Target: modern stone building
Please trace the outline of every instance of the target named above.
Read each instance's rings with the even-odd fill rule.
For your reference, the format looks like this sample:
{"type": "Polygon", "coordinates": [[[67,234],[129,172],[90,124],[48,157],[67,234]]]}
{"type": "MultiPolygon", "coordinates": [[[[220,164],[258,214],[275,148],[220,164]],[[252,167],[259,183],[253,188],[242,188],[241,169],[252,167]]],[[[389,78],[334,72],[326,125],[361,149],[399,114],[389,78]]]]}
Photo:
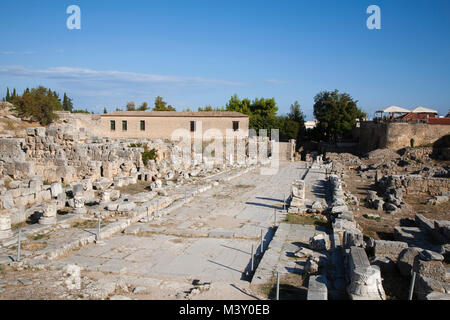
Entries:
{"type": "Polygon", "coordinates": [[[185,129],[193,136],[201,130],[202,135],[207,131],[211,129],[219,130],[225,137],[227,129],[246,137],[248,136],[249,117],[247,115],[237,112],[182,112],[160,111],[119,111],[100,115],[101,121],[101,132],[103,137],[118,138],[144,138],[153,139],[158,138],[167,139],[171,139],[173,132],[179,129],[185,129]]]}

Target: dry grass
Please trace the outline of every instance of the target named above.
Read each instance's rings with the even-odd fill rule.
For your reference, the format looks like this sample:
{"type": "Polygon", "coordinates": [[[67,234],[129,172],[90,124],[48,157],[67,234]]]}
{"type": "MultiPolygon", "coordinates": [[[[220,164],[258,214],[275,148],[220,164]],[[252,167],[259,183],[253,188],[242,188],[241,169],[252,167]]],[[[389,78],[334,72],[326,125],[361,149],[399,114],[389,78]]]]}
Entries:
{"type": "Polygon", "coordinates": [[[139,180],[138,180],[136,184],[131,184],[127,186],[121,187],[116,187],[115,189],[120,191],[122,195],[123,193],[130,194],[135,194],[143,192],[149,192],[149,188],[148,188],[151,182],[147,182],[139,180]]]}
{"type": "Polygon", "coordinates": [[[254,185],[247,185],[243,184],[239,184],[233,187],[240,189],[246,189],[253,188],[256,186],[254,185]]]}
{"type": "Polygon", "coordinates": [[[28,225],[28,223],[26,222],[19,222],[21,223],[13,224],[11,227],[12,230],[17,230],[22,228],[28,225]]]}
{"type": "Polygon", "coordinates": [[[45,242],[23,242],[25,243],[21,243],[21,247],[25,250],[30,251],[39,251],[44,249],[47,245],[47,243],[45,242]]]}
{"type": "MultiPolygon", "coordinates": [[[[79,221],[73,222],[71,226],[72,228],[87,229],[97,228],[98,226],[98,220],[82,220],[84,221],[79,221]]],[[[106,224],[102,221],[101,224],[103,226],[106,224]]]]}
{"type": "MultiPolygon", "coordinates": [[[[306,300],[307,292],[307,282],[308,276],[290,273],[286,274],[280,275],[280,281],[279,296],[280,300],[306,300]]],[[[276,299],[276,278],[274,277],[267,283],[256,287],[257,292],[262,295],[267,299],[273,300],[276,299]]]]}
{"type": "Polygon", "coordinates": [[[37,127],[41,126],[40,124],[36,122],[22,121],[17,121],[5,118],[1,118],[0,121],[0,134],[4,134],[8,131],[9,133],[13,132],[14,137],[25,137],[26,135],[25,129],[31,127],[37,127]]]}
{"type": "Polygon", "coordinates": [[[316,218],[312,215],[303,214],[299,215],[299,214],[288,213],[286,216],[286,222],[292,224],[311,225],[322,226],[326,226],[327,224],[326,220],[321,220],[316,218]]]}
{"type": "Polygon", "coordinates": [[[410,210],[404,210],[391,214],[366,207],[365,199],[367,195],[367,190],[375,190],[374,179],[367,179],[359,176],[353,168],[345,173],[349,176],[344,179],[346,185],[344,189],[357,196],[360,201],[358,208],[360,210],[352,210],[355,215],[355,219],[362,230],[364,235],[375,239],[392,240],[395,226],[400,226],[403,219],[414,219],[415,214],[419,213],[430,219],[444,220],[448,220],[448,212],[450,212],[450,202],[436,206],[424,204],[431,196],[426,194],[414,195],[410,195],[404,194],[403,198],[406,203],[410,206],[410,210]],[[377,214],[382,217],[379,219],[367,219],[362,216],[367,213],[377,214]]]}

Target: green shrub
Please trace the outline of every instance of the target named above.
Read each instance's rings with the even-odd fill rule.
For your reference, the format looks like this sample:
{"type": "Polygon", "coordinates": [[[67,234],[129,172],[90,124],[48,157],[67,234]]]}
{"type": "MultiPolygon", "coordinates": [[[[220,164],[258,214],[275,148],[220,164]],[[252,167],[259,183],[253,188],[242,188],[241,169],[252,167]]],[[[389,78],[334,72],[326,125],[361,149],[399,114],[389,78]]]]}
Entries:
{"type": "Polygon", "coordinates": [[[144,148],[144,152],[142,154],[142,160],[146,166],[149,160],[156,160],[157,156],[157,150],[153,148],[154,149],[149,150],[147,146],[145,144],[144,148]]]}
{"type": "Polygon", "coordinates": [[[411,149],[412,148],[414,148],[415,141],[412,137],[410,140],[411,149]]]}
{"type": "Polygon", "coordinates": [[[150,160],[156,160],[157,156],[157,150],[155,149],[154,148],[149,150],[147,145],[143,145],[142,143],[131,143],[129,146],[129,147],[134,148],[144,148],[144,152],[142,152],[142,160],[145,165],[147,165],[147,162],[150,160]]]}

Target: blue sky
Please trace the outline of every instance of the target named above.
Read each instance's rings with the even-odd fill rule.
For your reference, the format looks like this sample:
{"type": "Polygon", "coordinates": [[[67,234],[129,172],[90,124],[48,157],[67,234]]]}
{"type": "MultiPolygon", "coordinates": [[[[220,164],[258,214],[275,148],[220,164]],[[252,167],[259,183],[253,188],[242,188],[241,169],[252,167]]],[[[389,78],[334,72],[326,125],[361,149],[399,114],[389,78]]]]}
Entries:
{"type": "Polygon", "coordinates": [[[137,105],[146,100],[152,106],[155,96],[160,95],[179,110],[207,105],[224,106],[234,92],[241,97],[275,97],[281,114],[287,113],[292,102],[299,101],[308,119],[312,118],[313,98],[319,91],[337,89],[351,94],[369,115],[379,108],[394,105],[410,108],[420,105],[436,109],[443,115],[450,110],[450,0],[392,0],[386,1],[366,0],[228,1],[150,1],[72,0],[4,1],[0,3],[0,92],[3,97],[7,87],[20,89],[43,85],[59,92],[67,92],[74,100],[75,107],[101,112],[105,106],[111,111],[133,100],[137,105]],[[366,8],[373,3],[381,8],[381,30],[369,30],[366,26],[366,8]],[[81,8],[81,30],[68,30],[66,8],[74,3],[81,8]]]}

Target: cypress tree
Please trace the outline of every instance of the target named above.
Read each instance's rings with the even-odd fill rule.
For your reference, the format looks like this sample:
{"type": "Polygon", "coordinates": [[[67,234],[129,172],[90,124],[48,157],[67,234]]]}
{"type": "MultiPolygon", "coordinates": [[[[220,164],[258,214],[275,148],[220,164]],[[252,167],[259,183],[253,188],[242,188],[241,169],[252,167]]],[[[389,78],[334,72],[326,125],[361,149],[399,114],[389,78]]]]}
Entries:
{"type": "Polygon", "coordinates": [[[6,99],[7,102],[10,102],[11,98],[9,90],[9,88],[7,88],[6,99]]]}
{"type": "Polygon", "coordinates": [[[12,97],[12,99],[16,97],[17,96],[15,87],[13,90],[12,97]]]}
{"type": "Polygon", "coordinates": [[[107,114],[107,110],[105,106],[103,113],[106,114],[107,114]]]}

